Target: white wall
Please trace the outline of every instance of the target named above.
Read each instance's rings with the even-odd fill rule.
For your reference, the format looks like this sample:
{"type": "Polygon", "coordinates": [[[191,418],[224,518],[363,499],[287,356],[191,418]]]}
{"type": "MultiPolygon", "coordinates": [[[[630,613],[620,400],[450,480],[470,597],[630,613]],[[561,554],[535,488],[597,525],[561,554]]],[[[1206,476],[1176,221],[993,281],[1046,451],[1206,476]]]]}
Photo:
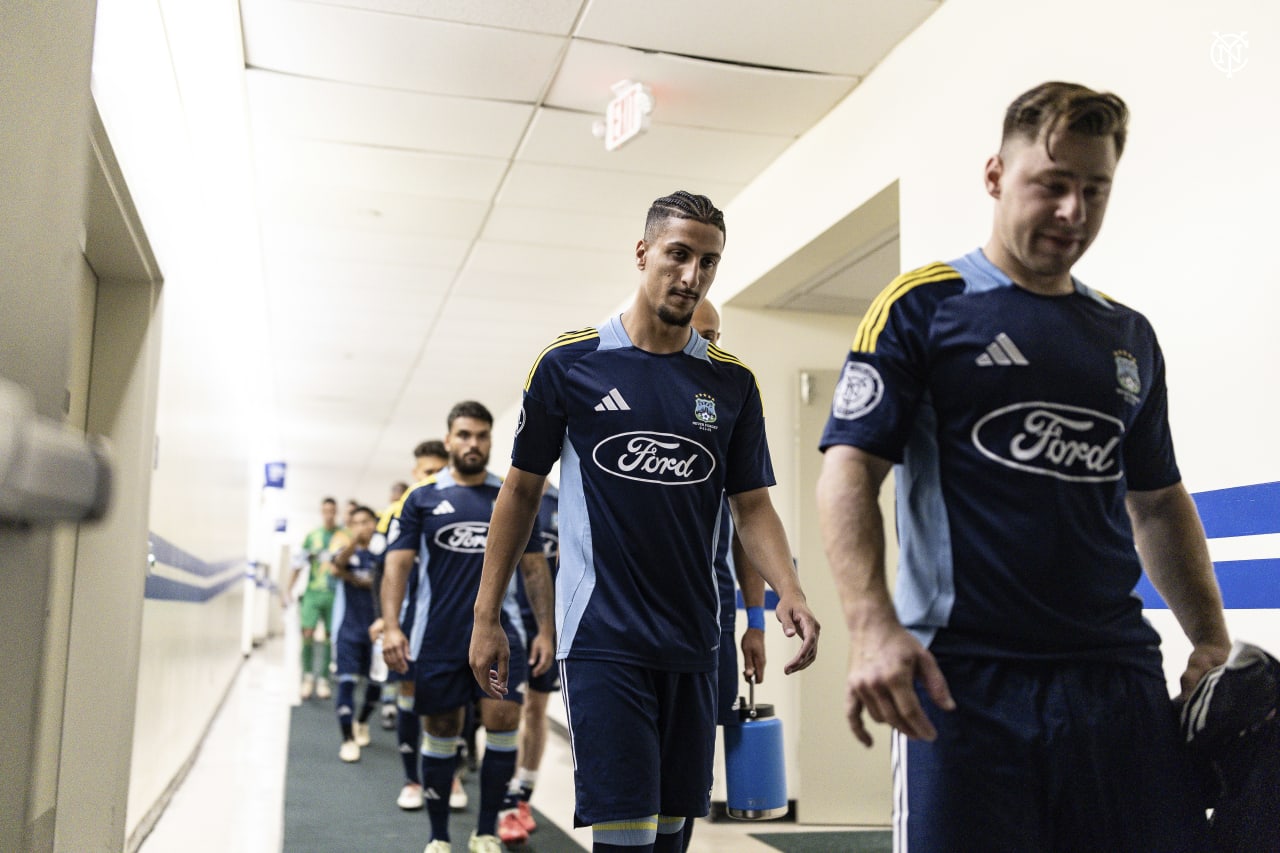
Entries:
{"type": "MultiPolygon", "coordinates": [[[[166,280],[157,422],[158,445],[152,487],[150,530],[201,564],[217,566],[209,575],[160,567],[192,592],[238,575],[249,552],[251,505],[257,504],[261,461],[272,456],[273,393],[266,380],[266,317],[251,202],[241,40],[237,3],[188,3],[181,0],[103,0],[99,4],[91,87],[166,280]],[[186,110],[184,104],[200,104],[199,113],[186,110]]],[[[241,660],[242,586],[237,583],[202,601],[163,600],[149,594],[144,610],[128,825],[133,834],[195,749],[241,660]]]]}
{"type": "MultiPolygon", "coordinates": [[[[983,243],[990,231],[990,202],[981,188],[981,166],[997,145],[1004,107],[1018,94],[1043,80],[1064,79],[1115,91],[1128,101],[1133,114],[1129,144],[1120,164],[1106,226],[1077,273],[1086,281],[1146,313],[1157,327],[1168,362],[1173,427],[1185,483],[1191,492],[1280,480],[1280,458],[1272,441],[1280,405],[1272,392],[1280,383],[1280,341],[1274,332],[1280,296],[1273,260],[1274,201],[1280,194],[1280,164],[1273,146],[1280,124],[1280,7],[1269,0],[1232,0],[1216,3],[1084,1],[1066,5],[1007,0],[947,0],[935,15],[895,50],[860,87],[726,208],[733,239],[716,284],[721,301],[746,287],[894,180],[900,181],[901,244],[904,267],[957,256],[983,243]],[[1209,61],[1215,35],[1247,31],[1249,64],[1229,78],[1209,61]]],[[[1280,621],[1273,612],[1229,612],[1231,630],[1280,650],[1280,621]]],[[[843,626],[829,624],[823,654],[844,655],[843,626]]],[[[1167,645],[1168,671],[1180,671],[1186,650],[1174,637],[1167,645]]],[[[848,346],[848,334],[819,358],[824,365],[838,367],[848,346]]],[[[1167,639],[1177,631],[1163,611],[1149,614],[1167,639]]],[[[780,355],[806,338],[800,333],[775,350],[780,355]]],[[[832,683],[831,702],[838,702],[842,684],[832,683]]],[[[791,474],[779,464],[780,481],[791,474]]]]}

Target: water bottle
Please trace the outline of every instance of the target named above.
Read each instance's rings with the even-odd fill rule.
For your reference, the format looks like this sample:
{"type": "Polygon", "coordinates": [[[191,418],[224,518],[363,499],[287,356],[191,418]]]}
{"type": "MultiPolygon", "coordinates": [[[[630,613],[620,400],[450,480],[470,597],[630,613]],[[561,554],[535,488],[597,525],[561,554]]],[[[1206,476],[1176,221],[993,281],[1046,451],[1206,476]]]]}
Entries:
{"type": "Polygon", "coordinates": [[[754,702],[754,679],[748,679],[749,699],[738,703],[739,724],[724,726],[727,799],[727,812],[733,818],[747,820],[766,820],[785,816],[788,810],[782,723],[774,714],[773,706],[754,702]]]}
{"type": "Polygon", "coordinates": [[[369,679],[374,682],[385,683],[388,676],[388,667],[383,656],[383,647],[381,637],[373,642],[369,672],[369,679]]]}

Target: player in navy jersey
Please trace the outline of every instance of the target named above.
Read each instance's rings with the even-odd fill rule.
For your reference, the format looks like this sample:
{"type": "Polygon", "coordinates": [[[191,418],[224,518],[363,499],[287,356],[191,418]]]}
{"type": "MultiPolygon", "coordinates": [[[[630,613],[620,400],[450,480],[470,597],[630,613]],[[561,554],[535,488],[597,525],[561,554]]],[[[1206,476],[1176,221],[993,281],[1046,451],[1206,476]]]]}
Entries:
{"type": "Polygon", "coordinates": [[[370,508],[358,504],[351,513],[347,534],[340,533],[334,538],[343,537],[332,564],[334,576],[338,581],[333,612],[333,641],[337,683],[335,705],[343,739],[339,754],[343,762],[359,761],[361,748],[371,743],[367,719],[377,707],[381,685],[369,680],[372,646],[369,629],[374,619],[374,606],[371,588],[374,557],[368,547],[375,533],[377,517],[370,508]],[[360,678],[366,679],[366,693],[359,714],[353,718],[356,686],[360,678]]]}
{"type": "Polygon", "coordinates": [[[449,468],[413,487],[405,497],[395,522],[398,532],[387,548],[382,595],[384,656],[389,667],[403,673],[415,661],[415,713],[426,717],[422,751],[422,777],[432,836],[425,853],[448,853],[450,848],[448,799],[458,759],[456,745],[468,705],[479,699],[481,719],[486,730],[486,749],[480,769],[480,799],[476,832],[468,842],[471,853],[501,853],[501,844],[496,833],[500,810],[516,808],[505,792],[515,770],[522,685],[528,668],[539,674],[551,667],[554,648],[550,575],[536,530],[512,559],[512,569],[519,563],[540,630],[531,642],[527,668],[524,655],[526,641],[513,589],[504,590],[500,626],[517,652],[516,690],[507,697],[486,698],[473,679],[468,664],[468,645],[493,506],[502,481],[487,471],[493,417],[483,405],[470,400],[455,405],[447,417],[449,468]],[[416,555],[418,580],[414,619],[407,637],[399,621],[400,606],[416,555]]]}
{"type": "Polygon", "coordinates": [[[741,539],[764,577],[780,595],[776,612],[786,634],[804,639],[787,673],[812,663],[819,631],[794,572],[786,537],[767,490],[774,482],[755,376],[737,359],[692,332],[689,320],[714,279],[724,244],[724,217],[705,197],[679,192],[653,203],[634,256],[641,280],[633,305],[601,326],[563,334],[542,352],[528,374],[510,471],[495,508],[470,653],[472,671],[491,697],[506,693],[511,655],[498,617],[514,559],[533,528],[547,472],[560,459],[560,566],[556,589],[557,651],[574,755],[577,823],[592,826],[595,851],[680,850],[684,821],[708,812],[714,747],[716,671],[721,633],[713,557],[723,494],[728,494],[741,539]]]}
{"type": "MultiPolygon", "coordinates": [[[[422,731],[420,718],[414,711],[414,673],[411,665],[404,674],[389,668],[382,696],[384,728],[394,728],[397,732],[397,743],[406,779],[397,798],[397,805],[404,810],[420,810],[424,804],[420,770],[420,748],[422,731]]],[[[370,548],[375,557],[373,597],[376,618],[370,629],[370,637],[376,642],[380,640],[384,629],[384,621],[381,616],[381,585],[386,547],[389,541],[399,534],[395,520],[404,496],[402,493],[380,516],[370,548]]],[[[411,474],[414,483],[422,482],[448,465],[448,452],[440,440],[427,440],[415,445],[414,464],[411,474]]],[[[412,624],[417,587],[417,574],[411,571],[399,618],[401,625],[412,624]]],[[[466,795],[459,780],[455,780],[449,803],[454,809],[466,806],[466,795]]]]}
{"type": "MultiPolygon", "coordinates": [[[[546,712],[550,695],[560,689],[558,668],[552,667],[541,675],[530,677],[524,705],[519,754],[519,766],[511,784],[511,791],[518,799],[516,811],[505,817],[505,821],[516,821],[526,833],[533,833],[537,827],[530,804],[546,742],[548,727],[546,712]]],[[[553,584],[557,574],[559,557],[558,520],[559,492],[548,480],[540,502],[537,519],[542,539],[543,552],[549,562],[553,584]]],[[[517,596],[526,633],[536,633],[536,618],[524,587],[522,575],[517,574],[517,596]]]]}
{"type": "Polygon", "coordinates": [[[1127,108],[1120,98],[1072,84],[1046,83],[1020,96],[1007,110],[1000,151],[987,162],[984,184],[995,202],[993,231],[984,247],[952,262],[933,264],[899,276],[874,302],[860,325],[843,369],[821,445],[826,455],[817,493],[828,559],[842,595],[852,649],[847,698],[848,720],[859,741],[871,744],[861,713],[894,727],[895,835],[901,850],[1203,850],[1204,812],[1192,798],[1155,634],[1133,590],[1144,568],[1194,646],[1181,682],[1184,693],[1230,652],[1221,599],[1196,509],[1180,480],[1168,423],[1164,359],[1145,317],[1075,280],[1070,270],[1099,232],[1126,132],[1127,108]],[[895,464],[900,558],[895,603],[886,587],[878,487],[895,464]]]}

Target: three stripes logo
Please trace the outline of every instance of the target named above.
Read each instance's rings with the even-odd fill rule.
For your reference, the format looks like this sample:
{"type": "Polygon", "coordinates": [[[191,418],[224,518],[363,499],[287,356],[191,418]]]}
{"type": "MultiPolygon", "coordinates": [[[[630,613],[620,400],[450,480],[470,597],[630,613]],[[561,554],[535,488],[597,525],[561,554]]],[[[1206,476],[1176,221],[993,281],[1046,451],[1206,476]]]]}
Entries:
{"type": "Polygon", "coordinates": [[[450,502],[446,499],[439,504],[432,512],[432,516],[437,515],[449,514],[457,512],[450,502]]]}
{"type": "Polygon", "coordinates": [[[993,342],[988,345],[984,353],[977,357],[976,362],[977,366],[1008,366],[1012,365],[1025,366],[1030,363],[1007,334],[1002,332],[997,335],[993,342]]]}
{"type": "Polygon", "coordinates": [[[594,411],[629,411],[631,408],[615,386],[601,400],[601,402],[594,407],[594,411]]]}

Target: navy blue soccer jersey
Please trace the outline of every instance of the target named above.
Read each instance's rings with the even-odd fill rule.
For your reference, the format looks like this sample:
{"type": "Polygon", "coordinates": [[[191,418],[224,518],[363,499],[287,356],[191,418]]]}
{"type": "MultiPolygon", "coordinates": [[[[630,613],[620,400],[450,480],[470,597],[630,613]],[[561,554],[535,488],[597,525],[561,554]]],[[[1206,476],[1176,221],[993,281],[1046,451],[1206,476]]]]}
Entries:
{"type": "Polygon", "coordinates": [[[1000,657],[1099,657],[1153,665],[1158,637],[1141,615],[1142,604],[1133,591],[1141,573],[1124,500],[1127,490],[1154,490],[1180,482],[1167,420],[1165,365],[1154,332],[1144,316],[1076,282],[1073,294],[1043,297],[1017,286],[978,250],[948,264],[934,264],[899,276],[873,303],[861,324],[839,380],[821,446],[852,445],[896,463],[900,564],[895,598],[901,622],[934,651],[1000,657]]]}
{"type": "Polygon", "coordinates": [[[616,661],[672,671],[703,672],[715,669],[720,632],[713,552],[724,493],[734,494],[774,484],[759,391],[753,374],[740,361],[692,332],[682,352],[655,355],[633,346],[618,316],[602,326],[563,334],[540,354],[528,376],[513,454],[514,466],[541,475],[560,459],[560,565],[556,589],[558,657],[616,661]]]}
{"type": "MultiPolygon", "coordinates": [[[[393,525],[395,536],[386,550],[410,550],[418,554],[418,576],[413,622],[409,632],[411,659],[419,660],[421,654],[434,663],[467,661],[474,619],[473,615],[493,507],[501,486],[501,479],[490,472],[481,485],[466,486],[456,483],[448,469],[415,485],[405,496],[393,525]]],[[[508,632],[524,639],[512,582],[504,599],[500,621],[508,632]]],[[[537,524],[525,552],[537,552],[542,548],[537,524]]]]}
{"type": "MultiPolygon", "coordinates": [[[[375,618],[372,590],[368,587],[357,586],[344,580],[336,589],[332,623],[337,626],[334,634],[338,639],[368,642],[368,629],[375,618]]],[[[371,582],[375,560],[374,556],[368,549],[358,548],[349,559],[347,571],[357,577],[371,582]]]]}

